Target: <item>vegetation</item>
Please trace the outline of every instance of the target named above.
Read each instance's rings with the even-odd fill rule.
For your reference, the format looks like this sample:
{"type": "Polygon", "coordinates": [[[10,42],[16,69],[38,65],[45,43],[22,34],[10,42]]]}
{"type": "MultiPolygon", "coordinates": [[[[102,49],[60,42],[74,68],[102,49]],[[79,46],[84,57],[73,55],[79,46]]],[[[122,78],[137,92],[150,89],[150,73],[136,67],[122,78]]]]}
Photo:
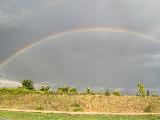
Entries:
{"type": "Polygon", "coordinates": [[[2,88],[4,89],[0,89],[0,109],[5,108],[14,109],[18,109],[39,110],[43,110],[64,111],[75,111],[106,112],[155,112],[159,112],[160,110],[160,97],[145,97],[147,98],[136,96],[118,96],[112,95],[108,96],[101,94],[100,95],[96,94],[92,95],[88,94],[82,95],[84,94],[79,94],[73,95],[67,94],[47,93],[39,91],[25,89],[6,89],[2,88]],[[16,93],[16,90],[20,91],[16,93]]]}
{"type": "Polygon", "coordinates": [[[65,94],[69,93],[69,87],[67,86],[63,86],[65,87],[60,87],[57,89],[57,93],[61,94],[65,94]]]}
{"type": "Polygon", "coordinates": [[[11,112],[1,111],[0,114],[0,119],[3,120],[3,119],[6,120],[159,120],[160,118],[160,116],[158,115],[154,115],[138,116],[126,116],[110,115],[106,115],[108,116],[104,115],[77,115],[61,114],[54,114],[38,113],[34,113],[18,112],[11,112]]]}
{"type": "Polygon", "coordinates": [[[34,84],[32,80],[23,80],[22,82],[22,86],[27,89],[32,90],[34,89],[34,84]]]}
{"type": "Polygon", "coordinates": [[[48,83],[44,83],[41,87],[40,91],[49,91],[50,89],[50,85],[49,87],[48,83]]]}
{"type": "Polygon", "coordinates": [[[70,88],[68,92],[71,94],[78,94],[77,88],[71,87],[73,88],[70,88]]]}
{"type": "Polygon", "coordinates": [[[105,96],[110,96],[111,94],[109,90],[107,89],[104,93],[105,96]]]}
{"type": "Polygon", "coordinates": [[[138,85],[139,91],[139,96],[126,96],[122,96],[121,92],[116,90],[111,93],[108,89],[103,93],[95,93],[89,88],[86,89],[84,93],[82,93],[78,92],[76,88],[66,86],[57,88],[57,90],[53,91],[52,92],[48,84],[49,83],[45,83],[40,90],[30,89],[31,87],[26,87],[31,85],[32,87],[33,88],[34,84],[29,80],[25,80],[21,83],[26,83],[22,85],[24,86],[23,87],[13,88],[0,88],[0,108],[25,109],[47,110],[64,111],[89,111],[96,112],[94,111],[101,112],[159,112],[160,110],[160,97],[156,96],[152,97],[148,96],[144,99],[145,93],[144,85],[139,83],[138,85]],[[142,97],[138,97],[140,96],[144,96],[142,97]],[[30,84],[27,83],[32,83],[30,84]]]}
{"type": "Polygon", "coordinates": [[[65,87],[59,87],[56,92],[56,94],[62,94],[60,95],[64,94],[67,94],[74,95],[78,94],[77,88],[71,87],[71,88],[67,86],[63,86],[65,87]]]}
{"type": "Polygon", "coordinates": [[[136,94],[143,97],[146,97],[147,96],[145,88],[143,83],[138,83],[137,87],[138,87],[139,92],[136,94]]]}
{"type": "Polygon", "coordinates": [[[85,93],[88,94],[93,94],[91,95],[96,94],[92,91],[94,90],[92,90],[88,87],[88,89],[87,87],[85,93]]]}
{"type": "Polygon", "coordinates": [[[116,90],[115,91],[114,90],[112,94],[116,96],[121,96],[121,95],[120,91],[116,90]]]}
{"type": "Polygon", "coordinates": [[[28,94],[37,93],[35,92],[39,93],[35,90],[31,90],[21,87],[17,88],[0,88],[0,94],[14,94],[12,95],[16,94],[19,95],[24,94],[28,94]]]}

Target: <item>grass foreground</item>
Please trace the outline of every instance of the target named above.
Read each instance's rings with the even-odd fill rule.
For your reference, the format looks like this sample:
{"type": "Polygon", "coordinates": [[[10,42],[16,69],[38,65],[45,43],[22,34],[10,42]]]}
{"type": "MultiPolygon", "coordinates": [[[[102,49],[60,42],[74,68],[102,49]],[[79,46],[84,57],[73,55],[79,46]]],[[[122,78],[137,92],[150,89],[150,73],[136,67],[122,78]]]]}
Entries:
{"type": "Polygon", "coordinates": [[[0,111],[0,120],[160,120],[160,115],[152,115],[136,116],[132,116],[116,115],[78,115],[62,114],[55,114],[49,113],[51,114],[45,113],[36,113],[20,112],[12,112],[4,111],[0,111]]]}

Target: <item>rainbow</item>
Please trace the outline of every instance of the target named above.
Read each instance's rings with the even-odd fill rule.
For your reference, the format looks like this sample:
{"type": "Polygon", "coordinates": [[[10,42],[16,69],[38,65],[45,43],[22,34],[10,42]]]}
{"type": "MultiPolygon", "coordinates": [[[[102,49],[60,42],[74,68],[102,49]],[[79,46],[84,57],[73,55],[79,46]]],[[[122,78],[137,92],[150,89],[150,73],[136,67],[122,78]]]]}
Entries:
{"type": "Polygon", "coordinates": [[[53,34],[43,39],[39,40],[38,41],[31,44],[27,46],[22,49],[21,49],[14,54],[6,60],[1,63],[0,65],[0,69],[1,69],[11,61],[17,57],[24,53],[28,50],[39,45],[51,40],[53,40],[60,37],[64,37],[69,35],[74,34],[86,32],[110,32],[121,33],[128,34],[134,36],[140,37],[147,40],[152,41],[159,43],[160,43],[160,41],[159,40],[147,35],[145,35],[141,33],[135,32],[128,30],[123,29],[111,28],[105,28],[101,27],[99,28],[86,28],[76,29],[68,31],[62,32],[55,34],[53,34]]]}

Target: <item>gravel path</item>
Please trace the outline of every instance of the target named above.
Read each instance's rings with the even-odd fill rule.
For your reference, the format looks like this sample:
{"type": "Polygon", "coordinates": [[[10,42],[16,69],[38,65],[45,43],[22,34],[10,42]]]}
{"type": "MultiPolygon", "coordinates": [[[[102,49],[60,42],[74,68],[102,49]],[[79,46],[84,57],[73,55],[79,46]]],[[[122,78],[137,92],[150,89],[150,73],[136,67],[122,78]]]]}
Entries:
{"type": "Polygon", "coordinates": [[[160,115],[160,113],[113,113],[99,112],[74,112],[60,111],[52,111],[38,110],[25,110],[11,109],[0,109],[0,111],[5,111],[20,112],[27,112],[42,113],[51,113],[66,114],[74,114],[72,115],[77,114],[83,114],[86,115],[84,114],[89,115],[160,115]]]}

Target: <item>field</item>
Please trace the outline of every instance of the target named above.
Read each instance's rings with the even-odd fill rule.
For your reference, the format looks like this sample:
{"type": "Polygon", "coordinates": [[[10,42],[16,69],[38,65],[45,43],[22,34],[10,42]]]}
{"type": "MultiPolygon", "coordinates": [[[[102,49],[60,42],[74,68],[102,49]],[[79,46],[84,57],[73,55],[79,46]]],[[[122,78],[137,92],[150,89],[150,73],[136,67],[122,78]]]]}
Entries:
{"type": "Polygon", "coordinates": [[[18,112],[11,112],[1,111],[0,114],[0,120],[159,120],[160,118],[160,116],[156,115],[152,115],[138,116],[126,116],[110,115],[78,115],[62,114],[54,114],[38,113],[34,113],[18,112]]]}
{"type": "Polygon", "coordinates": [[[31,110],[42,110],[63,111],[70,111],[79,112],[77,111],[86,112],[99,112],[120,113],[151,113],[149,112],[155,113],[159,113],[160,111],[160,97],[150,97],[130,96],[115,96],[113,95],[109,96],[94,94],[96,95],[70,95],[66,94],[62,95],[34,92],[33,90],[32,92],[28,91],[7,91],[2,91],[1,89],[0,94],[0,109],[10,109],[31,110]]]}

